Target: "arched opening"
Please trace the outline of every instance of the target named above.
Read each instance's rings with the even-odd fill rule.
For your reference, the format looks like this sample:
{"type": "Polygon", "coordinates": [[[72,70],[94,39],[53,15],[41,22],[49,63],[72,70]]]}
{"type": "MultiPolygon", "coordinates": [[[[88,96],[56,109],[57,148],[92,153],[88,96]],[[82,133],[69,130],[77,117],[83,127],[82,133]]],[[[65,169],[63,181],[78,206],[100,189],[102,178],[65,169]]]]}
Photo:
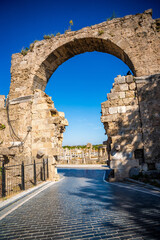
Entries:
{"type": "Polygon", "coordinates": [[[76,55],[87,52],[91,52],[95,51],[99,52],[108,53],[120,59],[126,64],[127,64],[130,69],[133,73],[136,76],[136,72],[133,64],[131,60],[127,54],[117,45],[108,39],[106,40],[99,38],[94,37],[96,38],[91,37],[93,38],[84,38],[76,39],[75,37],[74,41],[71,41],[62,45],[49,54],[46,59],[42,62],[36,73],[34,77],[32,89],[38,89],[45,90],[46,85],[52,75],[61,64],[76,55]]]}
{"type": "Polygon", "coordinates": [[[56,109],[64,112],[69,124],[64,134],[63,145],[84,145],[91,142],[93,144],[102,144],[102,142],[107,140],[104,129],[103,125],[100,120],[101,114],[101,103],[106,100],[106,96],[110,91],[115,77],[120,74],[125,75],[130,68],[121,61],[117,58],[111,55],[103,53],[97,52],[90,53],[85,53],[74,57],[70,59],[61,65],[53,75],[48,83],[45,91],[49,96],[53,96],[53,99],[56,109]]]}

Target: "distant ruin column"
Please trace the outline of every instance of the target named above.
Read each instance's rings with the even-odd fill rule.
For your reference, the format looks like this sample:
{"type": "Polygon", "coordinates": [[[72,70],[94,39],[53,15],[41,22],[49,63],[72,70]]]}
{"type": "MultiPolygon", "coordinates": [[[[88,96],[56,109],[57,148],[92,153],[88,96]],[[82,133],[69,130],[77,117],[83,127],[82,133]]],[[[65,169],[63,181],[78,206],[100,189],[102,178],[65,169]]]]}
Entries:
{"type": "Polygon", "coordinates": [[[89,150],[88,154],[88,158],[91,159],[91,150],[89,150]]]}
{"type": "Polygon", "coordinates": [[[102,157],[102,148],[99,148],[99,157],[102,157]]]}
{"type": "Polygon", "coordinates": [[[56,166],[55,162],[55,158],[53,156],[52,158],[48,158],[49,166],[48,165],[49,169],[49,179],[50,181],[54,181],[57,180],[55,181],[59,180],[59,175],[58,175],[56,166]]]}
{"type": "Polygon", "coordinates": [[[82,152],[82,161],[85,165],[85,155],[83,149],[82,152]]]}

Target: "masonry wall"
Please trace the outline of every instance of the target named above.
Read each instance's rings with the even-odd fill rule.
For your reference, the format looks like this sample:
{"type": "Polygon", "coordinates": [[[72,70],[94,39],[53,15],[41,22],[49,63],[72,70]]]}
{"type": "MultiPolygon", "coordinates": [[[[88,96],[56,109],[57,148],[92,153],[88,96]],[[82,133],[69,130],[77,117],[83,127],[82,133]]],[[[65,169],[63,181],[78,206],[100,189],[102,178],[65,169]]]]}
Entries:
{"type": "Polygon", "coordinates": [[[155,74],[157,75],[153,75],[141,77],[136,77],[135,79],[137,87],[137,93],[139,101],[140,110],[142,126],[143,139],[144,149],[145,161],[148,165],[148,167],[152,169],[156,168],[160,168],[160,74],[155,74]]]}
{"type": "Polygon", "coordinates": [[[106,133],[110,139],[111,154],[111,168],[115,169],[115,179],[122,179],[129,176],[129,170],[133,167],[140,167],[143,169],[144,164],[149,169],[159,168],[160,158],[160,94],[160,74],[155,75],[140,77],[133,77],[132,75],[124,76],[119,76],[114,79],[113,88],[111,89],[111,93],[107,94],[108,100],[102,103],[101,107],[102,109],[102,114],[101,121],[103,122],[106,133]]]}
{"type": "Polygon", "coordinates": [[[136,85],[133,76],[129,75],[130,76],[119,76],[114,79],[113,88],[111,89],[111,93],[107,94],[108,100],[102,103],[101,108],[102,106],[102,115],[101,120],[104,125],[105,130],[107,135],[111,140],[111,151],[110,155],[111,159],[111,168],[115,169],[116,173],[116,178],[121,179],[128,176],[129,168],[139,165],[139,161],[134,156],[134,150],[138,148],[142,148],[142,133],[140,117],[138,100],[136,92],[136,85]]]}
{"type": "MultiPolygon", "coordinates": [[[[7,114],[5,104],[5,97],[4,95],[0,95],[0,148],[1,150],[2,146],[7,146],[9,145],[9,141],[8,137],[9,135],[9,128],[7,122],[7,114]]],[[[1,151],[0,154],[1,156],[1,151]]]]}
{"type": "MultiPolygon", "coordinates": [[[[55,158],[53,158],[59,154],[59,149],[61,148],[63,139],[63,133],[65,130],[65,126],[69,125],[67,120],[66,120],[63,112],[58,112],[54,106],[54,104],[50,97],[41,90],[35,90],[33,95],[18,98],[10,100],[8,99],[5,105],[5,96],[0,96],[0,111],[1,115],[0,120],[0,156],[1,160],[8,159],[5,163],[11,165],[16,164],[20,164],[23,160],[25,164],[33,163],[33,159],[37,162],[41,161],[44,157],[49,159],[49,164],[51,165],[55,163],[55,158]]],[[[54,166],[51,171],[54,176],[54,166]]],[[[28,174],[33,174],[29,172],[28,174]]]]}
{"type": "Polygon", "coordinates": [[[65,116],[63,112],[58,112],[54,106],[54,104],[50,97],[42,91],[40,90],[35,90],[32,107],[32,158],[37,158],[38,159],[42,157],[47,156],[51,161],[55,159],[52,157],[59,155],[60,148],[62,147],[63,135],[64,130],[65,132],[65,128],[68,124],[68,122],[65,118],[65,116]]]}

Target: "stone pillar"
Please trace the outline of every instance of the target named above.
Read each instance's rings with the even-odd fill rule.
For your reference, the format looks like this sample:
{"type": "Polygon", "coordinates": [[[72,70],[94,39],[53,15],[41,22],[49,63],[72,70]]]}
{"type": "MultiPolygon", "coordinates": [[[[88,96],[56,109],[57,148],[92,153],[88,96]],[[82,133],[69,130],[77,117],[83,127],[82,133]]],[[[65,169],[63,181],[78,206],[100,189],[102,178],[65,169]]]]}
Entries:
{"type": "Polygon", "coordinates": [[[111,89],[111,93],[107,94],[108,100],[102,104],[102,114],[101,121],[103,122],[106,133],[110,138],[111,142],[111,155],[110,153],[111,166],[115,171],[115,179],[118,180],[125,178],[123,177],[128,177],[129,172],[130,168],[139,166],[139,162],[135,159],[134,154],[135,149],[141,148],[143,144],[142,135],[141,121],[137,93],[136,84],[133,75],[123,76],[118,75],[113,84],[113,88],[111,89]]]}
{"type": "Polygon", "coordinates": [[[102,157],[102,148],[99,148],[99,157],[102,157]]]}
{"type": "Polygon", "coordinates": [[[89,150],[88,154],[88,158],[91,159],[91,150],[89,150]]]}
{"type": "Polygon", "coordinates": [[[58,181],[59,179],[59,175],[58,175],[55,161],[55,160],[54,156],[53,158],[48,158],[49,168],[49,180],[52,181],[58,181]]]}

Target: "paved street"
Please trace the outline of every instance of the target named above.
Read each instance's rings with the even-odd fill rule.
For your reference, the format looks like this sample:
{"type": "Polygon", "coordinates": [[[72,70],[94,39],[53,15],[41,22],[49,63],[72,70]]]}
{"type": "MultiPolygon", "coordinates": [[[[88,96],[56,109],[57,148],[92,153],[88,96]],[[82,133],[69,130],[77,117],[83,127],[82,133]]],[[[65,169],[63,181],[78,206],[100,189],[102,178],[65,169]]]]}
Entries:
{"type": "Polygon", "coordinates": [[[60,169],[59,171],[65,178],[58,183],[54,184],[25,203],[0,221],[0,239],[88,239],[94,240],[103,239],[110,239],[114,240],[123,239],[146,239],[150,240],[155,239],[160,239],[160,194],[131,185],[121,183],[111,184],[103,182],[104,170],[92,170],[60,169]]]}

